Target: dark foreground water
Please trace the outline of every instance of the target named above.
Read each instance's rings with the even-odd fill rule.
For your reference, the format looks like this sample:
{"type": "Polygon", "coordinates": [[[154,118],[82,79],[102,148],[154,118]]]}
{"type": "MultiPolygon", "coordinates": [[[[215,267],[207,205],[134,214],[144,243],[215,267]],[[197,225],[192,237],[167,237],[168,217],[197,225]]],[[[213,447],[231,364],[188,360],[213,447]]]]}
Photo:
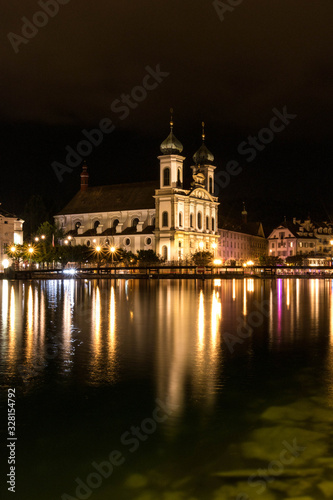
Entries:
{"type": "Polygon", "coordinates": [[[0,373],[2,382],[1,397],[1,483],[6,497],[27,500],[82,499],[103,500],[245,500],[249,499],[276,500],[291,498],[322,499],[333,498],[333,280],[255,280],[217,281],[80,281],[0,282],[0,373]],[[9,388],[15,389],[16,409],[16,494],[5,491],[8,471],[7,392],[9,388]]]}

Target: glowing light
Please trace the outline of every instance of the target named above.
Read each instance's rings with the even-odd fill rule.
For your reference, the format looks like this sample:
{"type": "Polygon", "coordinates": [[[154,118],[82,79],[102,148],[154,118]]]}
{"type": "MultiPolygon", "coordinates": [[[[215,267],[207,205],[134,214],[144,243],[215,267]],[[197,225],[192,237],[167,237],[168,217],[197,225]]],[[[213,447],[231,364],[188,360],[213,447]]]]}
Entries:
{"type": "Polygon", "coordinates": [[[65,274],[74,275],[77,271],[77,270],[73,268],[74,269],[67,269],[63,270],[64,275],[65,274]]]}
{"type": "Polygon", "coordinates": [[[9,267],[9,263],[10,264],[8,259],[4,259],[2,262],[2,265],[4,269],[7,269],[9,267]]]}
{"type": "Polygon", "coordinates": [[[203,346],[204,332],[204,305],[204,299],[203,292],[201,289],[200,294],[199,300],[198,319],[198,324],[199,344],[200,348],[204,347],[203,346]]]}
{"type": "Polygon", "coordinates": [[[213,262],[214,265],[221,265],[222,264],[222,260],[220,259],[215,259],[213,262]]]}
{"type": "Polygon", "coordinates": [[[287,299],[286,301],[287,307],[289,310],[290,302],[290,281],[288,278],[287,283],[287,299]]]}
{"type": "Polygon", "coordinates": [[[97,246],[95,250],[97,251],[95,252],[100,252],[101,251],[101,247],[99,246],[97,246]]]}
{"type": "Polygon", "coordinates": [[[34,252],[34,248],[30,246],[28,249],[28,252],[32,255],[34,252]]]}
{"type": "Polygon", "coordinates": [[[204,245],[203,241],[200,241],[199,244],[199,248],[202,250],[204,246],[204,245]]]}
{"type": "Polygon", "coordinates": [[[113,245],[110,249],[110,252],[113,253],[114,253],[116,249],[115,248],[113,245]]]}
{"type": "Polygon", "coordinates": [[[215,249],[217,248],[217,244],[215,243],[216,242],[212,243],[212,248],[215,249]]]}
{"type": "Polygon", "coordinates": [[[16,250],[16,247],[14,245],[12,246],[11,246],[10,250],[13,254],[16,250]]]}
{"type": "Polygon", "coordinates": [[[234,301],[236,298],[236,293],[235,284],[236,280],[234,278],[232,281],[232,297],[234,301]]]}
{"type": "Polygon", "coordinates": [[[247,279],[244,280],[243,289],[243,313],[245,317],[247,314],[247,294],[246,296],[247,288],[247,279]]]}
{"type": "Polygon", "coordinates": [[[251,260],[250,260],[245,264],[248,266],[253,266],[254,264],[255,263],[251,260]]]}

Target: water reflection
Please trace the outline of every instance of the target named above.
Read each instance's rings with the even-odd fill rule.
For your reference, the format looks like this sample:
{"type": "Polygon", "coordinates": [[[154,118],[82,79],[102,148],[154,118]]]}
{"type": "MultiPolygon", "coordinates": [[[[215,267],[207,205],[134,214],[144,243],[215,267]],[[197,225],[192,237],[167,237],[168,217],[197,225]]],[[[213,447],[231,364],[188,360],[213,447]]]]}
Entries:
{"type": "MultiPolygon", "coordinates": [[[[333,357],[333,317],[332,280],[281,279],[265,281],[247,278],[243,280],[217,280],[213,282],[136,282],[132,281],[78,282],[74,280],[9,284],[5,279],[1,284],[1,359],[8,372],[15,373],[15,363],[41,367],[38,374],[41,378],[49,357],[46,345],[54,346],[56,375],[68,376],[74,371],[90,384],[114,383],[120,375],[121,360],[131,360],[131,370],[145,370],[148,365],[155,373],[156,394],[163,398],[168,398],[183,411],[187,391],[192,391],[195,397],[212,401],[218,378],[221,374],[224,352],[223,331],[235,334],[240,320],[251,321],[251,311],[265,310],[263,326],[254,329],[252,338],[256,339],[265,328],[269,335],[269,348],[273,350],[286,344],[301,345],[304,340],[321,339],[324,321],[329,327],[329,364],[333,357]],[[75,351],[76,344],[83,346],[75,351]]],[[[250,339],[238,347],[243,348],[250,339]]],[[[333,375],[333,366],[328,367],[333,375]]]]}

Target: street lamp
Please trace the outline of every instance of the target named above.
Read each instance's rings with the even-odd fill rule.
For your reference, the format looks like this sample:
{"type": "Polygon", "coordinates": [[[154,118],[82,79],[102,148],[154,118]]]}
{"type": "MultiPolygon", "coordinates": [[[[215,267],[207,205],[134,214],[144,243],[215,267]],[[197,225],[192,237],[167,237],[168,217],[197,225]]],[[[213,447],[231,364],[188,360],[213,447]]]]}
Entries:
{"type": "Polygon", "coordinates": [[[204,245],[203,241],[200,241],[199,243],[199,247],[202,252],[204,245]]]}
{"type": "Polygon", "coordinates": [[[99,245],[95,247],[95,250],[97,254],[98,259],[97,262],[97,267],[99,268],[100,261],[99,258],[100,260],[101,245],[100,247],[99,245]]]}
{"type": "Polygon", "coordinates": [[[29,255],[29,268],[31,268],[31,257],[34,252],[34,248],[30,246],[28,249],[29,255]]]}

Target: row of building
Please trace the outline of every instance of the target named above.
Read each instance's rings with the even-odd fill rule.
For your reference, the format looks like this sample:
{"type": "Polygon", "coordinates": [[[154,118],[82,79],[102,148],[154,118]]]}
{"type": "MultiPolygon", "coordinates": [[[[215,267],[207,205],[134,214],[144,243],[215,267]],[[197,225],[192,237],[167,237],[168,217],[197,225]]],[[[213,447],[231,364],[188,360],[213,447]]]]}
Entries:
{"type": "MultiPolygon", "coordinates": [[[[330,259],[333,240],[331,223],[314,224],[310,219],[303,222],[295,219],[291,222],[285,221],[266,238],[262,224],[258,222],[248,222],[245,205],[238,221],[228,220],[221,215],[218,198],[214,193],[215,158],[206,145],[203,125],[201,147],[193,154],[191,185],[185,186],[183,146],[173,133],[173,123],[171,118],[169,135],[160,145],[159,168],[159,180],[155,181],[102,186],[90,186],[88,168],[85,163],[82,168],[80,190],[74,197],[55,217],[55,223],[64,231],[65,241],[73,245],[102,246],[115,246],[135,253],[139,250],[153,250],[167,261],[172,262],[187,261],[195,251],[209,251],[224,264],[241,264],[250,260],[255,261],[262,255],[278,256],[283,259],[300,254],[313,256],[313,263],[321,264],[330,259]]],[[[6,244],[22,242],[22,220],[4,212],[0,214],[0,242],[2,255],[6,244]],[[1,230],[7,223],[7,231],[1,230]]]]}

